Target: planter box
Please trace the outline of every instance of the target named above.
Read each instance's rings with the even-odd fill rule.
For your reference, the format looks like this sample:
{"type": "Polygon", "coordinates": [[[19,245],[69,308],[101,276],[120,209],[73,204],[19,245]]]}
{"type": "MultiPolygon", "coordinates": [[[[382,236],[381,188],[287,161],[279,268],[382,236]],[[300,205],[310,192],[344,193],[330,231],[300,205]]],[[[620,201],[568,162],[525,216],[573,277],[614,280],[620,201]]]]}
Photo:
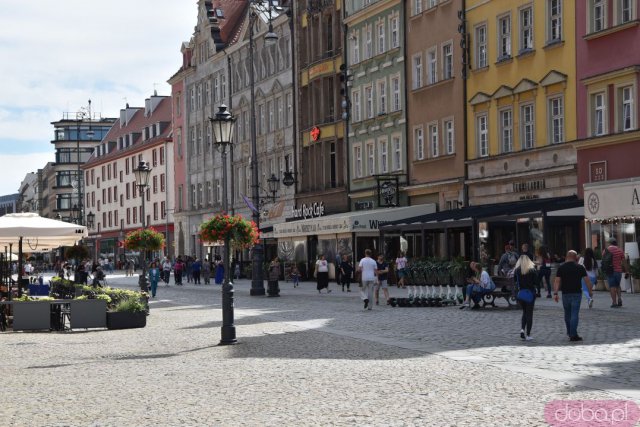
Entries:
{"type": "Polygon", "coordinates": [[[49,301],[28,301],[15,301],[13,304],[13,331],[38,330],[51,330],[51,305],[49,301]]]}
{"type": "Polygon", "coordinates": [[[94,299],[88,300],[74,300],[70,301],[70,329],[107,328],[106,311],[106,303],[104,300],[94,299]]]}
{"type": "Polygon", "coordinates": [[[118,312],[106,312],[107,326],[108,329],[121,329],[138,328],[142,328],[146,326],[146,313],[118,312]]]}

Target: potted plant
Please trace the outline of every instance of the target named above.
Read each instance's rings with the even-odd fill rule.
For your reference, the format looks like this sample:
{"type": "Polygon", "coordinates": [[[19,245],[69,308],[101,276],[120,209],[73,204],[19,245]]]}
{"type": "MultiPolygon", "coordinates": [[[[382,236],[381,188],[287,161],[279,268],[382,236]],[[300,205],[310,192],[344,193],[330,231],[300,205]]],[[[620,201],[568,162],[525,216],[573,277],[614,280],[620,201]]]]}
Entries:
{"type": "Polygon", "coordinates": [[[47,297],[37,299],[24,295],[13,300],[13,331],[38,330],[51,330],[51,306],[50,302],[53,298],[47,297]]]}
{"type": "Polygon", "coordinates": [[[141,328],[146,326],[147,306],[142,302],[140,297],[128,297],[123,299],[122,299],[113,307],[112,311],[107,312],[107,329],[118,329],[141,328]]]}
{"type": "Polygon", "coordinates": [[[111,298],[105,294],[97,294],[93,295],[82,295],[78,297],[70,302],[70,325],[71,329],[106,328],[107,324],[106,316],[107,308],[107,304],[111,303],[111,298]]]}

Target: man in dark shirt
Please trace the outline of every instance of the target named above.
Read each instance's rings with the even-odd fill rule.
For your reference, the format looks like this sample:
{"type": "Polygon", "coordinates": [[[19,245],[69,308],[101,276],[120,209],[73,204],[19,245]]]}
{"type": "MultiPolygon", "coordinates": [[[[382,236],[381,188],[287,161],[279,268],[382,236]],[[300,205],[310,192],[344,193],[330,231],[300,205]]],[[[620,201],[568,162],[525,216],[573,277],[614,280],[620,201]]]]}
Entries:
{"type": "Polygon", "coordinates": [[[582,340],[577,332],[579,312],[582,296],[582,278],[585,282],[590,296],[593,296],[592,285],[584,267],[577,263],[577,255],[576,251],[570,250],[567,254],[565,263],[561,265],[558,269],[554,283],[554,301],[559,302],[558,292],[562,290],[562,300],[567,334],[572,342],[582,340]]]}

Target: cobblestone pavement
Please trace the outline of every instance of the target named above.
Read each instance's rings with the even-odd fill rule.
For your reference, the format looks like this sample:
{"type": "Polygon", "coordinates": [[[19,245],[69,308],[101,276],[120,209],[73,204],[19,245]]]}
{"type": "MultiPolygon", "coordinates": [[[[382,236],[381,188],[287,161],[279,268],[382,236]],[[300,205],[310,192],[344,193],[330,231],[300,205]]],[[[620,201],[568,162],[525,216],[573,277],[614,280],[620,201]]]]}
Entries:
{"type": "MultiPolygon", "coordinates": [[[[533,342],[522,343],[518,335],[520,311],[501,308],[470,311],[453,308],[393,308],[381,305],[364,312],[355,286],[352,293],[343,293],[333,284],[333,293],[318,295],[313,283],[303,283],[299,289],[281,281],[281,298],[248,297],[249,281],[236,282],[236,323],[239,345],[218,347],[221,319],[219,286],[160,287],[145,329],[59,333],[8,333],[0,335],[0,370],[4,400],[0,410],[0,426],[57,426],[324,425],[542,426],[544,405],[554,399],[630,399],[640,402],[640,295],[624,296],[625,308],[610,310],[606,293],[597,293],[595,308],[581,312],[580,334],[586,339],[583,343],[567,343],[561,308],[550,300],[538,300],[534,317],[533,342]]],[[[137,279],[111,275],[109,284],[134,288],[137,279]]],[[[400,296],[403,291],[392,288],[392,294],[400,296]]]]}

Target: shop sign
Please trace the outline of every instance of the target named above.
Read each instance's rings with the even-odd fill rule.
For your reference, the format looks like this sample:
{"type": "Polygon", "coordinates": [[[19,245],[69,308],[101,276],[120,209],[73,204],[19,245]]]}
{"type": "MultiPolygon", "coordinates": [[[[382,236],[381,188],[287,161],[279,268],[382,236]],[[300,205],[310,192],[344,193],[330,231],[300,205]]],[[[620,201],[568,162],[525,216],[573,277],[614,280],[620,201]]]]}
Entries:
{"type": "Polygon", "coordinates": [[[399,205],[399,183],[398,176],[377,176],[378,204],[381,207],[395,207],[399,205]]]}
{"type": "Polygon", "coordinates": [[[374,202],[370,200],[365,200],[367,201],[358,201],[354,202],[354,209],[355,211],[368,210],[373,209],[374,205],[374,202]]]}
{"type": "Polygon", "coordinates": [[[304,219],[315,218],[320,217],[325,215],[325,209],[324,202],[315,202],[308,205],[303,203],[300,207],[293,207],[291,219],[304,219]]]}
{"type": "Polygon", "coordinates": [[[592,162],[589,164],[590,174],[590,182],[602,182],[607,180],[607,161],[600,161],[598,162],[592,162]]]}
{"type": "Polygon", "coordinates": [[[595,220],[603,220],[636,216],[640,214],[640,181],[634,181],[632,182],[624,182],[616,184],[585,185],[585,218],[595,220]]]}

